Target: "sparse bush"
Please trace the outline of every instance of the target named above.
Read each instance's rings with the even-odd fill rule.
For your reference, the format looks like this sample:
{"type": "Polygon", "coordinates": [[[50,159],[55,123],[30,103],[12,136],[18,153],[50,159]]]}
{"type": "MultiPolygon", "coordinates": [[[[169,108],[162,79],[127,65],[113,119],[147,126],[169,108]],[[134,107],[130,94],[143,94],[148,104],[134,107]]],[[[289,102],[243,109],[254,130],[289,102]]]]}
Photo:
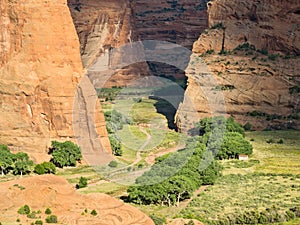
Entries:
{"type": "Polygon", "coordinates": [[[153,214],[151,215],[150,216],[150,217],[153,221],[155,225],[162,225],[167,221],[165,219],[157,216],[153,214]]]}
{"type": "Polygon", "coordinates": [[[50,208],[48,208],[45,210],[45,214],[50,215],[52,212],[50,208]]]}
{"type": "Polygon", "coordinates": [[[210,28],[212,29],[225,29],[224,25],[222,24],[224,23],[217,23],[210,28]]]}
{"type": "Polygon", "coordinates": [[[80,177],[79,182],[76,186],[77,190],[78,189],[82,188],[87,187],[87,178],[83,177],[80,177]]]}
{"type": "Polygon", "coordinates": [[[30,212],[32,213],[27,214],[27,217],[32,219],[36,219],[37,217],[36,218],[36,213],[34,212],[30,212]]]}
{"type": "Polygon", "coordinates": [[[25,215],[30,213],[30,207],[27,205],[23,205],[25,206],[20,207],[18,211],[19,214],[25,215]]]}
{"type": "Polygon", "coordinates": [[[269,56],[268,54],[268,59],[269,59],[273,61],[275,61],[278,57],[278,55],[276,54],[270,54],[269,56]]]}
{"type": "Polygon", "coordinates": [[[40,175],[45,174],[45,169],[41,164],[37,164],[34,169],[34,172],[40,175]]]}
{"type": "Polygon", "coordinates": [[[284,143],[283,139],[281,139],[276,142],[279,144],[283,144],[284,143]]]}
{"type": "Polygon", "coordinates": [[[43,221],[39,220],[36,220],[35,223],[37,225],[43,225],[43,221]]]}
{"type": "Polygon", "coordinates": [[[97,214],[97,212],[94,208],[91,212],[91,215],[96,216],[97,214]]]}
{"type": "Polygon", "coordinates": [[[46,223],[57,223],[58,221],[57,216],[55,215],[51,215],[49,216],[45,219],[46,223]]]}
{"type": "Polygon", "coordinates": [[[115,161],[111,161],[108,165],[108,166],[113,168],[117,167],[118,163],[115,161]]]}

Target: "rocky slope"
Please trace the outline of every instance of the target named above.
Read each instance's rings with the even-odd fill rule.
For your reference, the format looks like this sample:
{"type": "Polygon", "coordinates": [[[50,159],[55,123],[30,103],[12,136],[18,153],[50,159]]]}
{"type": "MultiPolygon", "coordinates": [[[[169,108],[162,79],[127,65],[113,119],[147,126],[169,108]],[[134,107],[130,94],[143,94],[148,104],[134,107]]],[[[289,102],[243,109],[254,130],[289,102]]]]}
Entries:
{"type": "Polygon", "coordinates": [[[210,28],[203,32],[194,45],[190,64],[186,72],[188,79],[188,86],[183,104],[179,108],[177,115],[177,124],[181,130],[186,131],[191,128],[194,122],[205,116],[222,114],[234,117],[243,124],[250,123],[253,128],[261,129],[268,128],[299,128],[299,89],[300,79],[299,75],[300,49],[300,30],[298,25],[300,21],[299,11],[300,7],[300,2],[296,0],[284,1],[267,0],[261,1],[245,1],[235,0],[230,2],[223,0],[216,0],[208,3],[209,24],[210,28]],[[222,97],[225,102],[224,108],[218,103],[222,102],[222,97]],[[207,82],[208,78],[214,79],[214,82],[207,82]]]}
{"type": "MultiPolygon", "coordinates": [[[[72,114],[75,93],[79,82],[84,74],[80,56],[78,39],[68,7],[65,0],[45,1],[34,0],[30,1],[17,1],[1,0],[0,29],[0,120],[0,143],[6,144],[16,151],[26,151],[37,161],[41,161],[47,158],[47,149],[52,139],[61,140],[74,138],[72,114]]],[[[101,130],[102,136],[106,136],[104,119],[98,121],[97,130],[101,130]]]]}
{"type": "Polygon", "coordinates": [[[56,215],[58,219],[58,224],[95,225],[131,225],[135,224],[144,225],[155,225],[150,218],[135,208],[111,197],[107,195],[98,193],[96,194],[81,195],[63,178],[52,175],[44,175],[5,182],[1,182],[0,187],[0,194],[4,197],[0,203],[0,211],[6,213],[1,213],[0,217],[0,221],[5,224],[14,224],[17,218],[20,218],[20,223],[29,225],[38,219],[28,219],[25,215],[19,215],[17,211],[22,206],[26,204],[31,208],[31,212],[40,210],[41,214],[36,214],[37,217],[41,216],[40,219],[44,221],[47,216],[44,212],[46,208],[50,208],[53,215],[56,215]],[[96,217],[91,215],[93,208],[97,213],[96,217]],[[85,213],[85,208],[88,211],[85,213]]]}

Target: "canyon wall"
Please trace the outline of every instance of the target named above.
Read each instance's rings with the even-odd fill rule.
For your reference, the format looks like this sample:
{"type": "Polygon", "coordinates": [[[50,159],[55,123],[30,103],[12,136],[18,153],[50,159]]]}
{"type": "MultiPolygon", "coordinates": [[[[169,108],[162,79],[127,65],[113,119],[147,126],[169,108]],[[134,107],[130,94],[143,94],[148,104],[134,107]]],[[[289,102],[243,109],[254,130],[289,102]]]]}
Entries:
{"type": "Polygon", "coordinates": [[[274,129],[291,128],[299,128],[299,90],[300,78],[299,74],[300,50],[300,1],[296,0],[282,1],[277,0],[249,1],[232,0],[234,1],[216,0],[208,3],[209,24],[210,28],[204,31],[194,44],[190,64],[186,72],[188,79],[188,87],[185,94],[185,99],[177,113],[177,124],[182,131],[188,131],[199,118],[212,115],[224,115],[233,117],[243,124],[250,123],[254,129],[270,128],[274,129]],[[215,81],[210,83],[206,82],[209,77],[215,81]],[[220,104],[224,100],[224,107],[220,104]]]}
{"type": "MultiPolygon", "coordinates": [[[[74,140],[72,113],[75,93],[79,82],[84,74],[79,49],[79,43],[70,13],[65,0],[43,1],[35,0],[27,1],[23,0],[17,1],[1,0],[0,29],[0,133],[0,143],[8,145],[14,151],[26,151],[37,161],[47,160],[47,152],[51,140],[74,140]]],[[[104,119],[99,118],[97,130],[101,130],[103,136],[107,137],[104,119]]]]}

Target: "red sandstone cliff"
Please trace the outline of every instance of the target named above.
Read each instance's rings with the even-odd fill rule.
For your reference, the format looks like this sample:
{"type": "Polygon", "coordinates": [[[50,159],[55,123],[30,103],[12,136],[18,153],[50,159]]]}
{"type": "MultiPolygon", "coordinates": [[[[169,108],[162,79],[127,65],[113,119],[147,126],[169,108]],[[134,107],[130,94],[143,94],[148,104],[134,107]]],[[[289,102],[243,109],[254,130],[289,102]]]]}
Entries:
{"type": "MultiPolygon", "coordinates": [[[[74,138],[72,114],[75,93],[79,82],[84,74],[79,49],[79,43],[66,0],[44,1],[35,0],[29,1],[15,1],[1,0],[0,9],[0,100],[0,143],[7,144],[14,150],[27,152],[38,161],[44,160],[51,140],[62,140],[74,138]]],[[[98,130],[106,134],[104,118],[102,122],[98,120],[98,130]]]]}
{"type": "MultiPolygon", "coordinates": [[[[300,79],[299,75],[300,33],[299,25],[300,21],[300,2],[296,0],[282,1],[269,0],[259,1],[244,1],[236,0],[230,1],[216,0],[208,3],[209,24],[210,28],[203,32],[194,45],[190,64],[186,72],[188,79],[188,86],[183,104],[179,108],[177,115],[177,122],[180,129],[187,130],[192,127],[193,123],[202,117],[211,115],[212,111],[210,107],[216,107],[220,94],[215,94],[221,92],[224,99],[227,114],[234,117],[240,122],[244,124],[248,122],[255,128],[261,129],[266,128],[299,128],[299,94],[292,91],[294,87],[299,87],[300,79]],[[207,83],[207,72],[215,79],[214,83],[207,83]],[[197,62],[203,60],[207,66],[201,67],[197,62]],[[265,113],[261,115],[255,115],[254,111],[265,113]],[[244,47],[237,48],[240,44],[244,47]]],[[[216,114],[225,114],[221,111],[215,110],[216,114]]]]}

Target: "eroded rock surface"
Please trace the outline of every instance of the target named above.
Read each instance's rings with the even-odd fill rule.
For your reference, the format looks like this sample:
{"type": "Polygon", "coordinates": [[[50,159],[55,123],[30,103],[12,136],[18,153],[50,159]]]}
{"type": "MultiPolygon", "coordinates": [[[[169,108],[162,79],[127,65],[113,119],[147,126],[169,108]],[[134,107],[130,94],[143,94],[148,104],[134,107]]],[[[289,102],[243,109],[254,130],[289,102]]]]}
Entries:
{"type": "MultiPolygon", "coordinates": [[[[35,0],[29,1],[17,1],[1,0],[0,29],[0,94],[0,143],[9,145],[13,151],[27,151],[37,162],[47,159],[47,148],[52,140],[74,140],[72,113],[75,94],[78,84],[84,74],[80,56],[80,48],[77,34],[67,4],[66,0],[44,1],[35,0]]],[[[106,133],[104,118],[101,122],[106,133]]]]}
{"type": "Polygon", "coordinates": [[[253,128],[261,129],[268,128],[299,128],[299,91],[292,91],[300,85],[299,69],[300,30],[298,25],[300,21],[299,10],[300,2],[295,0],[287,1],[232,1],[216,0],[208,3],[209,22],[210,28],[203,32],[194,45],[190,64],[186,72],[188,79],[188,86],[185,96],[185,100],[177,113],[177,123],[181,130],[188,131],[201,117],[210,116],[220,101],[218,92],[222,93],[225,103],[226,110],[215,109],[215,115],[225,115],[234,117],[243,124],[250,123],[253,128]],[[207,85],[207,73],[214,77],[214,82],[207,85]],[[199,65],[202,60],[208,66],[206,71],[199,65]]]}
{"type": "Polygon", "coordinates": [[[45,220],[48,215],[44,213],[46,208],[50,208],[53,215],[56,215],[58,219],[58,224],[98,225],[131,225],[135,224],[144,225],[154,225],[153,221],[147,216],[135,208],[111,197],[105,194],[98,193],[94,194],[81,195],[64,179],[60,177],[52,175],[44,175],[40,176],[25,178],[7,182],[0,182],[0,193],[3,197],[0,203],[0,211],[5,213],[0,214],[0,220],[6,224],[11,224],[15,223],[17,217],[22,224],[30,224],[37,219],[30,219],[25,215],[21,215],[17,212],[20,207],[26,204],[31,208],[31,211],[42,211],[36,216],[41,216],[41,220],[45,220]],[[98,213],[95,217],[90,214],[93,209],[98,213]],[[87,211],[85,214],[85,208],[87,211]]]}

